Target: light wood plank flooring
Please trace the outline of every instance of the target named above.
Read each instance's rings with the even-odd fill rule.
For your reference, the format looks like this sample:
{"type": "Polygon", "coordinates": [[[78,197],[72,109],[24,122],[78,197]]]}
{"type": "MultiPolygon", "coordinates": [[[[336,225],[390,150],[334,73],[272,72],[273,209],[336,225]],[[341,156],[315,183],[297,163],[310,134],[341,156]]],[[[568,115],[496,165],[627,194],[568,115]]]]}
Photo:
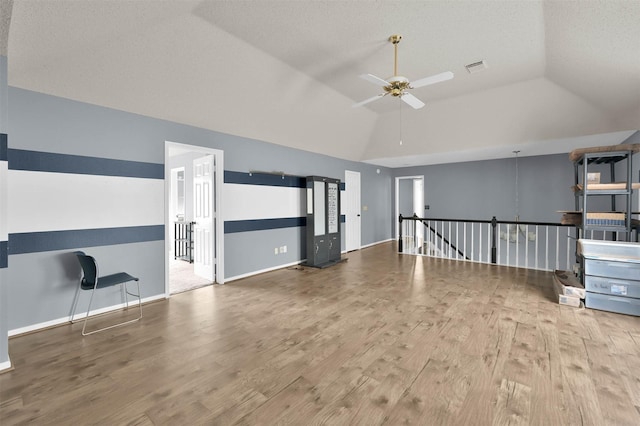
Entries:
{"type": "Polygon", "coordinates": [[[395,244],[387,243],[348,254],[348,261],[324,270],[299,267],[285,269],[218,286],[211,286],[176,295],[169,300],[146,305],[142,322],[82,338],[79,323],[10,339],[10,354],[16,370],[0,375],[0,422],[3,426],[16,424],[185,425],[359,424],[478,425],[640,425],[640,318],[561,306],[553,301],[551,273],[401,255],[395,253],[395,244]]]}

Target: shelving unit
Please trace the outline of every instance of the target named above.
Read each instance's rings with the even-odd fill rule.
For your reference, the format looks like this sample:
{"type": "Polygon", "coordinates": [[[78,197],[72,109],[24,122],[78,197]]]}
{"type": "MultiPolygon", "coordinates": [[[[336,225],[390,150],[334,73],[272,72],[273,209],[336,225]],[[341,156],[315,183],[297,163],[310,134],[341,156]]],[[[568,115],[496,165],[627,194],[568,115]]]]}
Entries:
{"type": "Polygon", "coordinates": [[[574,164],[575,180],[574,190],[576,214],[580,215],[577,234],[576,258],[579,270],[578,275],[580,281],[585,287],[585,307],[630,315],[640,315],[640,283],[637,279],[640,268],[640,259],[637,255],[639,245],[632,242],[634,233],[636,242],[638,238],[637,221],[633,219],[632,200],[633,191],[638,188],[638,183],[633,183],[633,155],[640,150],[640,146],[636,144],[576,150],[569,155],[574,164]],[[609,181],[589,182],[588,176],[590,165],[609,165],[609,181]],[[610,197],[610,211],[590,211],[588,200],[594,197],[610,197]],[[587,231],[604,231],[612,233],[612,241],[598,241],[585,238],[587,231]],[[620,164],[625,167],[624,180],[616,180],[616,164],[620,164]],[[616,201],[623,201],[618,206],[616,201]]]}
{"type": "Polygon", "coordinates": [[[632,175],[632,158],[637,149],[636,145],[628,145],[627,149],[619,145],[612,150],[595,149],[593,153],[588,150],[577,150],[569,154],[574,163],[575,184],[574,188],[575,200],[575,210],[581,214],[581,219],[578,232],[578,238],[587,231],[604,231],[617,233],[617,240],[622,236],[624,241],[631,241],[634,230],[634,222],[632,218],[632,197],[634,186],[632,175]],[[610,181],[600,185],[587,184],[588,180],[589,166],[608,163],[610,170],[610,181]],[[611,207],[609,212],[598,212],[590,211],[588,204],[589,198],[595,196],[609,196],[611,200],[611,207]],[[624,181],[616,181],[616,164],[621,163],[625,165],[626,169],[624,181]],[[616,197],[623,197],[622,206],[616,204],[616,197]],[[607,215],[612,216],[611,220],[606,219],[607,215]],[[593,220],[589,215],[596,216],[593,220]]]}

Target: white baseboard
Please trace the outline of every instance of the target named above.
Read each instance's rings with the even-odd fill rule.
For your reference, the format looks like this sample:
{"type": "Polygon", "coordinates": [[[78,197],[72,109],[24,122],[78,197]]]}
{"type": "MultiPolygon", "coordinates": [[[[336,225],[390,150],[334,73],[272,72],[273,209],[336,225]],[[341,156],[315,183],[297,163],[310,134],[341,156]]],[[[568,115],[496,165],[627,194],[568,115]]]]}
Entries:
{"type": "MultiPolygon", "coordinates": [[[[298,261],[286,264],[276,266],[235,276],[225,278],[225,282],[229,282],[240,279],[245,278],[264,273],[292,266],[298,265],[303,263],[308,259],[303,259],[298,261]]],[[[365,245],[359,249],[367,248],[373,246],[395,240],[391,238],[389,239],[380,241],[365,245]]],[[[348,253],[345,251],[340,252],[343,254],[348,253]]]]}
{"type": "MultiPolygon", "coordinates": [[[[11,330],[8,331],[8,336],[11,337],[59,325],[69,323],[73,318],[69,316],[60,318],[23,327],[11,330]]],[[[91,311],[89,315],[91,316],[100,314],[121,309],[125,307],[125,303],[120,304],[94,310],[91,311]]],[[[163,293],[158,295],[149,297],[142,299],[143,304],[161,299],[167,299],[163,293]]],[[[74,319],[76,320],[81,319],[86,315],[86,311],[84,312],[76,313],[74,319]]]]}
{"type": "Polygon", "coordinates": [[[0,372],[4,371],[5,370],[11,369],[12,366],[10,358],[8,356],[8,360],[4,362],[0,363],[0,372]]]}
{"type": "Polygon", "coordinates": [[[264,273],[297,265],[306,262],[306,258],[298,261],[286,264],[284,264],[252,272],[231,277],[225,278],[225,282],[228,282],[264,273]]]}
{"type": "MultiPolygon", "coordinates": [[[[393,237],[392,239],[391,237],[390,239],[379,241],[365,245],[362,245],[358,250],[374,246],[380,244],[385,243],[390,241],[394,241],[393,237]]],[[[344,250],[342,250],[341,253],[344,254],[348,253],[348,251],[344,250]]]]}
{"type": "Polygon", "coordinates": [[[370,247],[384,243],[391,241],[394,241],[393,237],[385,240],[379,241],[365,245],[361,246],[361,249],[370,247]]]}

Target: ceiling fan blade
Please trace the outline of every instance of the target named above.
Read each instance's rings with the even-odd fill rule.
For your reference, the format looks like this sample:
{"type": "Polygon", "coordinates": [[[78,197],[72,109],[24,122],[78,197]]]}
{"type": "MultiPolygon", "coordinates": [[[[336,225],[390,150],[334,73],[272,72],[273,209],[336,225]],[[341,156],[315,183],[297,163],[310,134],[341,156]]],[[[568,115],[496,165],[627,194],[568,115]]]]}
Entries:
{"type": "Polygon", "coordinates": [[[354,108],[367,104],[376,100],[380,98],[385,96],[388,93],[382,93],[377,95],[360,102],[356,103],[352,105],[352,108],[354,108]]]}
{"type": "Polygon", "coordinates": [[[417,98],[411,94],[409,93],[403,93],[400,99],[415,109],[419,109],[425,106],[425,104],[417,98]]]}
{"type": "Polygon", "coordinates": [[[370,74],[361,74],[359,77],[363,79],[373,83],[380,86],[387,86],[389,83],[385,80],[374,75],[370,74]]]}
{"type": "Polygon", "coordinates": [[[452,79],[455,75],[451,72],[447,71],[439,74],[417,80],[410,83],[411,88],[417,88],[441,82],[452,79]]]}

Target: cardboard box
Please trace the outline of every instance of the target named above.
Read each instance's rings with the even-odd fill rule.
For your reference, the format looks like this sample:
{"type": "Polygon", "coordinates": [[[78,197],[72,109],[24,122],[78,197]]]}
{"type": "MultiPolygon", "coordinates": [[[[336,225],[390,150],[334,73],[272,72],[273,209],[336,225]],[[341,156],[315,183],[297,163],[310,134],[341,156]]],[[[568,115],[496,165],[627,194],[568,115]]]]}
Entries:
{"type": "MultiPolygon", "coordinates": [[[[571,271],[555,271],[553,275],[554,290],[558,296],[565,296],[580,299],[584,299],[587,293],[584,287],[571,271]]],[[[564,305],[572,303],[576,304],[575,301],[567,300],[566,303],[559,302],[564,305]]]]}
{"type": "Polygon", "coordinates": [[[572,296],[560,295],[558,296],[559,302],[559,304],[564,305],[575,307],[577,308],[581,307],[581,302],[580,298],[572,296]]]}
{"type": "MultiPolygon", "coordinates": [[[[598,183],[588,182],[587,189],[592,190],[624,190],[628,188],[627,182],[598,183]]],[[[580,191],[584,188],[582,184],[578,184],[571,187],[575,191],[580,191]]],[[[640,189],[640,182],[635,182],[631,184],[632,189],[640,189]]]]}
{"type": "MultiPolygon", "coordinates": [[[[620,212],[588,212],[585,224],[591,226],[614,226],[619,227],[626,226],[626,213],[620,212]]],[[[557,212],[562,213],[561,224],[566,225],[575,225],[579,226],[582,225],[582,212],[578,211],[559,211],[557,212]]],[[[640,219],[631,218],[631,222],[632,226],[640,226],[640,219]]],[[[636,215],[640,213],[636,212],[632,212],[631,215],[636,215]]]]}
{"type": "Polygon", "coordinates": [[[625,223],[626,217],[625,213],[605,212],[588,212],[586,216],[586,225],[601,226],[625,226],[626,222],[625,223]]]}
{"type": "Polygon", "coordinates": [[[590,184],[598,184],[600,183],[600,179],[601,173],[599,172],[588,172],[587,175],[587,185],[590,184]]]}

